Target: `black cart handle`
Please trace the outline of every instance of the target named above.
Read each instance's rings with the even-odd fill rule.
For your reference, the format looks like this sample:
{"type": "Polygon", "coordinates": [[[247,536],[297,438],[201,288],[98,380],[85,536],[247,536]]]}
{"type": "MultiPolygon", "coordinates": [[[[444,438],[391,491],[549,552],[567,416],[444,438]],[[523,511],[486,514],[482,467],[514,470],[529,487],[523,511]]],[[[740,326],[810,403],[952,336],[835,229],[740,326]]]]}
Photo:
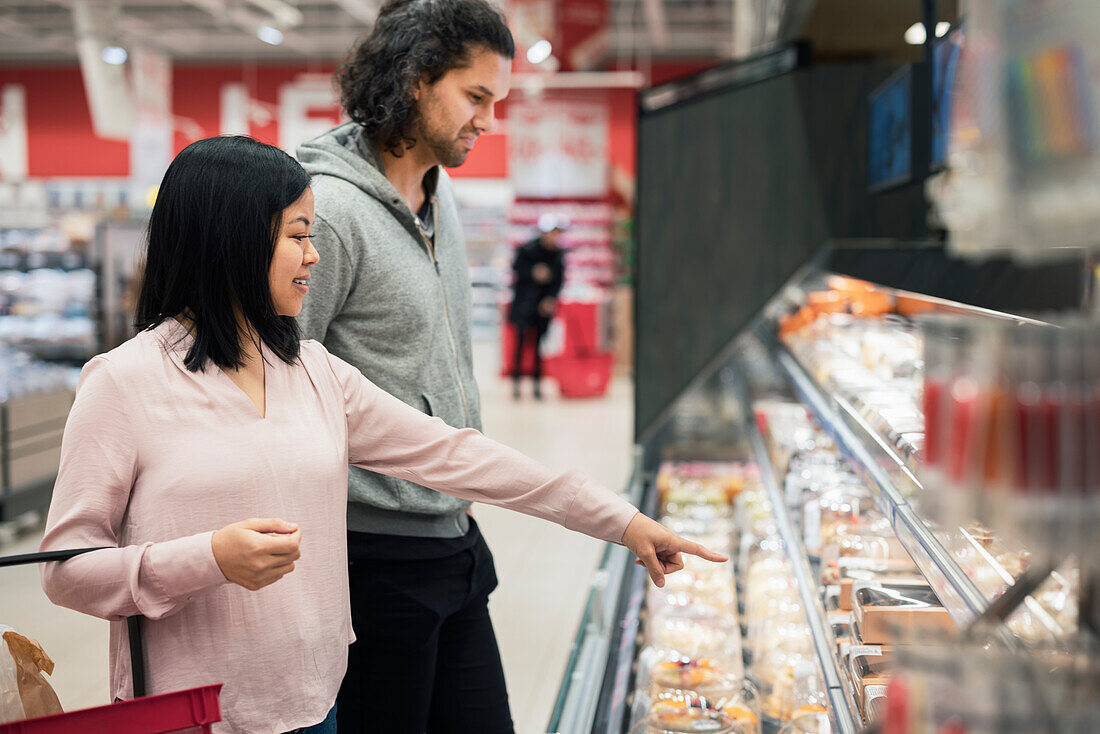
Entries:
{"type": "MultiPolygon", "coordinates": [[[[141,615],[134,615],[126,619],[130,651],[134,698],[146,696],[145,670],[143,648],[140,626],[141,615]]],[[[10,566],[36,564],[46,562],[62,562],[82,554],[108,548],[106,547],[90,547],[78,549],[49,551],[0,557],[0,568],[10,566]]]]}

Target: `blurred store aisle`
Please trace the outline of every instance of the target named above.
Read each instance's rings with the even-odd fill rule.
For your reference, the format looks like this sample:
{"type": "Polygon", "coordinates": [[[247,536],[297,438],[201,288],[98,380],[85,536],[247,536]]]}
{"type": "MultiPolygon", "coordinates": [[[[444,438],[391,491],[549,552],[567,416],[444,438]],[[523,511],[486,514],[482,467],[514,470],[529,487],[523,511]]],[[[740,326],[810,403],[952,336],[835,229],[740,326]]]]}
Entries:
{"type": "MultiPolygon", "coordinates": [[[[490,604],[502,652],[517,734],[544,734],[602,544],[552,524],[488,506],[476,506],[475,513],[495,556],[500,585],[490,604]]],[[[608,397],[587,401],[563,401],[556,397],[556,388],[548,383],[542,403],[532,400],[528,383],[523,401],[513,402],[510,382],[497,377],[499,345],[495,342],[475,343],[475,368],[481,388],[485,433],[557,469],[576,469],[619,491],[628,480],[631,450],[632,388],[629,379],[615,379],[608,397]]],[[[19,567],[0,570],[0,622],[39,640],[56,664],[53,682],[66,710],[107,703],[107,623],[51,605],[40,589],[37,567],[19,567]]],[[[42,536],[38,531],[0,549],[2,556],[35,551],[42,536]]]]}
{"type": "MultiPolygon", "coordinates": [[[[474,510],[494,555],[500,586],[491,598],[490,607],[501,650],[517,734],[544,734],[602,547],[601,543],[552,524],[493,507],[477,506],[474,510]]],[[[500,362],[497,342],[475,343],[475,371],[481,390],[484,428],[486,434],[556,469],[577,469],[617,491],[624,488],[629,478],[633,419],[632,381],[616,377],[607,396],[599,399],[570,401],[558,399],[556,385],[545,384],[543,402],[531,399],[529,381],[525,381],[522,401],[512,401],[510,381],[497,377],[500,362]]]]}

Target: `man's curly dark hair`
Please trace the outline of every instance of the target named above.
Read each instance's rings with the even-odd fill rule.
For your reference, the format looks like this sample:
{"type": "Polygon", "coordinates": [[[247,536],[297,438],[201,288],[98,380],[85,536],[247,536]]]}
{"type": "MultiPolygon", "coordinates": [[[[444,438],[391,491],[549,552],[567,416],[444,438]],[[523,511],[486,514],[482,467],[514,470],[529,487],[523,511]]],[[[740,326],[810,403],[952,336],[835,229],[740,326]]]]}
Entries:
{"type": "Polygon", "coordinates": [[[486,0],[389,0],[382,8],[373,29],[335,74],[342,105],[351,119],[363,126],[367,137],[392,154],[399,155],[417,142],[410,134],[416,117],[416,106],[413,94],[418,81],[423,77],[429,84],[438,81],[448,70],[465,66],[473,49],[484,48],[510,59],[515,55],[514,41],[501,12],[486,0]]]}

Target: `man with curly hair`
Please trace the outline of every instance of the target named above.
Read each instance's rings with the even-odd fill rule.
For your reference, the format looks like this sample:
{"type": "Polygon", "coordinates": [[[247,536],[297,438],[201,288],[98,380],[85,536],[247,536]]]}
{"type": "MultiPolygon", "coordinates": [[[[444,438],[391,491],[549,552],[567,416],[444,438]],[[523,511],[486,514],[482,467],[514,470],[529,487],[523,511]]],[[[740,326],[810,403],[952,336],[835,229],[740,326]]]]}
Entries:
{"type": "MultiPolygon", "coordinates": [[[[311,238],[320,255],[300,320],[303,338],[315,338],[390,394],[456,427],[481,428],[479,397],[472,369],[470,287],[466,254],[451,184],[443,168],[461,166],[480,135],[494,129],[494,105],[508,94],[514,42],[500,11],[484,0],[392,0],[383,7],[374,27],[336,74],[342,104],[352,120],[299,147],[298,158],[311,176],[317,211],[311,238]]],[[[357,641],[351,646],[348,671],[337,699],[340,731],[412,734],[459,732],[511,733],[513,728],[498,648],[486,603],[497,582],[491,554],[464,502],[409,482],[352,468],[349,482],[348,547],[353,626],[357,641]]]]}

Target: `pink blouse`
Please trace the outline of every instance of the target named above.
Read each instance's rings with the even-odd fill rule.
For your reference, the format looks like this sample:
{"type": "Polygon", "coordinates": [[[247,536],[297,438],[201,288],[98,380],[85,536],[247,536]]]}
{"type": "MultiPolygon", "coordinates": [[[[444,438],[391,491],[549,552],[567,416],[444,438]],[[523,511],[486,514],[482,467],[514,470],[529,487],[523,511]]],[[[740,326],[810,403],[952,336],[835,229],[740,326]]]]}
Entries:
{"type": "Polygon", "coordinates": [[[456,430],[390,396],[314,341],[302,341],[299,361],[289,366],[265,349],[266,417],[262,419],[250,399],[217,367],[191,373],[182,364],[192,340],[177,322],[170,320],[86,364],[64,434],[61,463],[41,550],[111,546],[64,562],[44,565],[43,586],[54,603],[111,621],[110,672],[113,698],[130,698],[132,687],[124,617],[142,614],[149,694],[223,682],[221,732],[276,733],[320,722],[332,706],[346,668],[347,647],[353,638],[349,609],[346,549],[347,468],[349,464],[413,481],[461,498],[510,508],[610,542],[619,542],[636,509],[611,491],[575,473],[559,474],[471,429],[456,430]],[[250,517],[279,517],[301,527],[301,557],[292,573],[257,592],[226,581],[210,549],[213,530],[250,517]]]}

